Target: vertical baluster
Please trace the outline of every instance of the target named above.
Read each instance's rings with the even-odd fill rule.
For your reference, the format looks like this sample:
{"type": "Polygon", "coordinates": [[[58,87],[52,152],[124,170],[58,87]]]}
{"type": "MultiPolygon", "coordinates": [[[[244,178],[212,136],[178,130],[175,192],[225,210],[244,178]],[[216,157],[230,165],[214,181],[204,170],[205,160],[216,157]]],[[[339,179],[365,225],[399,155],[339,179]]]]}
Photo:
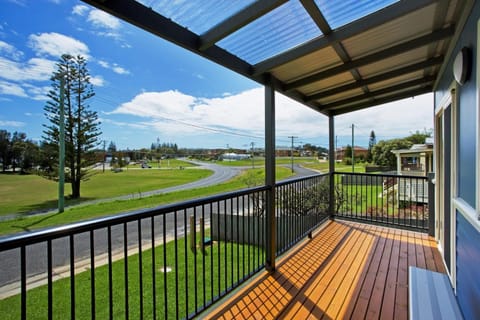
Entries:
{"type": "Polygon", "coordinates": [[[21,319],[24,319],[23,320],[27,318],[27,301],[26,274],[26,248],[23,244],[20,249],[20,267],[21,275],[20,273],[21,281],[21,319]]]}
{"type": "Polygon", "coordinates": [[[220,223],[221,225],[220,216],[220,201],[218,201],[217,204],[217,232],[219,239],[218,238],[217,253],[217,257],[218,277],[218,296],[222,292],[221,287],[221,240],[222,238],[220,234],[220,223]]]}
{"type": "Polygon", "coordinates": [[[128,236],[127,223],[125,222],[124,221],[123,225],[124,253],[124,288],[125,294],[124,298],[125,302],[125,319],[128,320],[129,316],[129,298],[128,293],[129,295],[128,282],[128,236]]]}
{"type": "MultiPolygon", "coordinates": [[[[167,224],[166,219],[167,213],[163,213],[162,217],[163,219],[162,223],[163,227],[162,233],[163,237],[163,281],[164,306],[164,319],[168,319],[168,294],[167,271],[167,240],[166,236],[167,232],[167,224]]],[[[174,212],[174,219],[175,221],[174,226],[175,230],[174,228],[175,240],[176,238],[176,212],[174,212]]],[[[178,266],[176,265],[177,261],[175,259],[175,267],[178,266]]],[[[176,239],[175,241],[175,251],[176,249],[176,239]]],[[[175,269],[175,273],[177,273],[177,269],[175,269]]]]}
{"type": "Polygon", "coordinates": [[[75,318],[75,267],[74,258],[75,260],[74,251],[74,236],[72,233],[69,238],[69,243],[70,265],[70,292],[71,290],[70,297],[70,316],[72,320],[76,319],[75,318]]]}
{"type": "Polygon", "coordinates": [[[108,272],[109,294],[109,318],[113,320],[113,282],[112,261],[112,249],[111,230],[111,226],[107,226],[107,236],[108,258],[108,272]]]}
{"type": "Polygon", "coordinates": [[[137,219],[138,246],[138,250],[139,272],[139,295],[140,319],[143,319],[144,310],[143,291],[143,278],[142,247],[142,232],[141,219],[137,219]]]}
{"type": "Polygon", "coordinates": [[[205,242],[205,207],[202,203],[202,209],[201,213],[202,223],[200,227],[202,228],[202,232],[201,233],[202,237],[200,240],[202,243],[202,281],[203,289],[202,287],[203,293],[203,306],[207,305],[206,304],[206,274],[205,270],[206,266],[205,255],[206,255],[205,242]]]}
{"type": "MultiPolygon", "coordinates": [[[[193,252],[194,254],[193,258],[194,270],[194,302],[195,308],[194,306],[195,313],[197,310],[198,301],[197,297],[198,295],[197,284],[198,280],[197,278],[198,274],[197,265],[197,252],[196,248],[197,244],[196,233],[196,224],[197,220],[196,215],[196,207],[194,207],[193,210],[193,227],[190,228],[193,232],[193,239],[194,247],[195,247],[193,252]]],[[[188,316],[188,310],[187,312],[187,318],[188,316]]]]}
{"type": "Polygon", "coordinates": [[[250,243],[246,240],[245,229],[245,224],[249,222],[245,219],[245,198],[248,198],[248,195],[243,195],[242,198],[242,246],[242,271],[243,277],[241,278],[245,278],[246,273],[245,272],[245,245],[248,244],[246,245],[250,246],[250,243]]]}
{"type": "Polygon", "coordinates": [[[248,254],[248,274],[252,273],[251,272],[251,267],[250,269],[251,263],[251,248],[252,244],[251,237],[251,232],[250,227],[251,229],[251,225],[250,221],[252,221],[253,227],[255,227],[254,222],[253,218],[252,220],[251,210],[250,206],[251,206],[250,202],[250,198],[255,195],[252,193],[247,196],[248,220],[248,231],[247,229],[248,237],[248,242],[249,244],[247,252],[248,254]]]}
{"type": "MultiPolygon", "coordinates": [[[[188,223],[187,210],[183,208],[184,226],[184,253],[185,275],[185,292],[184,290],[185,296],[185,318],[188,318],[189,300],[189,289],[188,276],[189,278],[188,269],[188,223]]],[[[190,235],[193,236],[195,235],[190,235]]]]}
{"type": "Polygon", "coordinates": [[[53,281],[53,271],[52,250],[52,241],[50,238],[47,242],[47,279],[48,301],[48,319],[51,320],[53,317],[53,285],[52,287],[53,281]]]}
{"type": "MultiPolygon", "coordinates": [[[[178,273],[179,275],[178,250],[178,241],[177,220],[177,211],[175,211],[174,214],[174,249],[175,255],[174,253],[175,259],[175,307],[176,305],[175,310],[176,319],[180,318],[179,317],[179,280],[178,273]]],[[[166,241],[164,244],[165,248],[166,246],[166,241]]]]}
{"type": "Polygon", "coordinates": [[[239,202],[239,198],[240,197],[236,196],[236,213],[237,227],[236,225],[237,241],[236,245],[237,251],[237,260],[236,264],[237,274],[236,282],[238,283],[238,282],[240,278],[240,267],[239,256],[240,256],[239,252],[240,248],[239,249],[240,239],[239,227],[240,219],[239,221],[240,216],[239,209],[240,211],[239,202]]]}
{"type": "Polygon", "coordinates": [[[95,255],[94,248],[95,250],[94,237],[94,230],[90,230],[89,234],[90,236],[90,277],[91,283],[90,281],[91,291],[91,318],[92,320],[96,318],[96,307],[95,280],[95,255]]]}
{"type": "MultiPolygon", "coordinates": [[[[157,306],[156,297],[156,269],[155,248],[155,225],[154,216],[150,216],[151,238],[151,252],[152,270],[151,268],[152,276],[152,317],[153,319],[157,319],[156,312],[156,304],[157,306]]],[[[164,285],[166,286],[166,282],[164,285]]]]}

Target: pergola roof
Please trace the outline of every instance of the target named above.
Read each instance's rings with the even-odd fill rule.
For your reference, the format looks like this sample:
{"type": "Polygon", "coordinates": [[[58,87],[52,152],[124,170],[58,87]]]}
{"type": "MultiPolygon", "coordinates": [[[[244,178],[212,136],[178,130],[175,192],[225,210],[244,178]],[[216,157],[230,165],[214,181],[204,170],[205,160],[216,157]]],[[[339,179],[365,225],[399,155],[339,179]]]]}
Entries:
{"type": "Polygon", "coordinates": [[[433,91],[452,50],[452,44],[463,27],[462,18],[471,0],[412,0],[406,1],[384,0],[344,0],[340,1],[318,0],[236,0],[176,0],[82,0],[113,15],[209,59],[262,84],[272,83],[276,90],[326,115],[337,115],[433,91]]]}

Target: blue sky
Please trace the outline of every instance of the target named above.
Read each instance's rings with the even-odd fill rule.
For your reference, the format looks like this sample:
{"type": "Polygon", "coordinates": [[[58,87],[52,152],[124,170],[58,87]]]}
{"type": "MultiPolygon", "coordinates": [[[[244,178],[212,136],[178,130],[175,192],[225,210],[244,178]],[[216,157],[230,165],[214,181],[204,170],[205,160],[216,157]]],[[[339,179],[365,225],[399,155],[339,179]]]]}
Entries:
{"type": "MultiPolygon", "coordinates": [[[[0,129],[25,132],[30,139],[39,140],[46,120],[43,114],[47,91],[51,88],[49,78],[60,55],[64,53],[81,54],[86,57],[96,96],[90,100],[90,107],[99,112],[103,140],[115,142],[119,149],[148,147],[156,141],[177,143],[181,147],[196,147],[219,148],[231,147],[246,148],[253,142],[258,146],[264,146],[263,88],[256,83],[85,4],[75,0],[0,0],[0,129]]],[[[355,124],[355,142],[366,147],[371,129],[376,131],[377,140],[406,136],[414,131],[433,128],[433,97],[429,94],[342,116],[336,118],[336,131],[339,146],[351,143],[351,123],[355,124]]],[[[297,142],[328,146],[328,125],[327,118],[277,93],[276,119],[277,145],[289,145],[288,136],[298,136],[297,142]]]]}

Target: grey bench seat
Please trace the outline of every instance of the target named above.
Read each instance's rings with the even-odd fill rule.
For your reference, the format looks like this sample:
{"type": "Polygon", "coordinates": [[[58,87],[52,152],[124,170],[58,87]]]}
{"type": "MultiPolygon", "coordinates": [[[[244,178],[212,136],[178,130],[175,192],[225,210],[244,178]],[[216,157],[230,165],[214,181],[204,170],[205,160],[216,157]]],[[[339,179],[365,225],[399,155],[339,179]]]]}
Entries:
{"type": "Polygon", "coordinates": [[[448,277],[446,274],[435,272],[428,270],[410,266],[409,269],[409,316],[410,320],[420,319],[425,320],[431,319],[433,320],[444,319],[448,320],[459,319],[464,319],[458,305],[448,277]]]}

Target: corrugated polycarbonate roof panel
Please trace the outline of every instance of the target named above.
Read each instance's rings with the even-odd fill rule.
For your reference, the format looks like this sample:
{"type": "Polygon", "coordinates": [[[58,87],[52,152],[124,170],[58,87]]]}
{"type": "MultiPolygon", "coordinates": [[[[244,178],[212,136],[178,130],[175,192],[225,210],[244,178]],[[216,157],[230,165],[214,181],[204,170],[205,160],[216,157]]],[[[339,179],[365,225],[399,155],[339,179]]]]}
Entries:
{"type": "Polygon", "coordinates": [[[202,34],[224,20],[252,4],[256,0],[203,0],[199,1],[183,0],[140,0],[139,2],[168,18],[180,25],[185,27],[193,32],[197,34],[202,34]]]}
{"type": "Polygon", "coordinates": [[[374,50],[378,51],[382,48],[386,48],[411,39],[414,37],[419,37],[425,34],[432,32],[432,21],[431,17],[434,16],[437,4],[433,4],[410,14],[391,21],[379,27],[372,29],[361,34],[343,41],[342,44],[350,56],[355,59],[370,53],[374,50]]]}
{"type": "Polygon", "coordinates": [[[354,82],[355,80],[350,72],[345,72],[340,74],[320,80],[298,88],[296,89],[303,94],[308,95],[322,91],[326,90],[343,85],[354,82]]]}
{"type": "Polygon", "coordinates": [[[424,75],[423,70],[400,76],[380,82],[368,85],[368,88],[373,91],[374,91],[388,87],[398,84],[417,79],[422,78],[424,75]]]}
{"type": "Polygon", "coordinates": [[[322,104],[328,104],[333,102],[350,98],[355,96],[359,96],[363,94],[364,93],[362,89],[360,88],[355,88],[357,89],[348,90],[341,93],[317,100],[322,104]]]}
{"type": "Polygon", "coordinates": [[[332,29],[336,29],[384,8],[394,3],[398,2],[398,0],[344,0],[340,1],[324,0],[315,0],[316,5],[318,6],[332,29]]]}
{"type": "Polygon", "coordinates": [[[321,35],[321,32],[300,3],[299,1],[290,1],[254,21],[217,43],[218,46],[230,52],[251,64],[254,64],[283,52],[321,35]]]}
{"type": "Polygon", "coordinates": [[[286,82],[291,82],[297,78],[309,75],[312,71],[317,72],[337,65],[343,62],[332,47],[327,47],[286,64],[272,70],[272,74],[279,79],[286,82]]]}
{"type": "Polygon", "coordinates": [[[374,63],[356,69],[360,72],[361,76],[367,78],[383,72],[390,69],[412,64],[420,61],[425,60],[428,55],[428,46],[424,46],[417,49],[406,52],[386,59],[380,60],[374,63]]]}

